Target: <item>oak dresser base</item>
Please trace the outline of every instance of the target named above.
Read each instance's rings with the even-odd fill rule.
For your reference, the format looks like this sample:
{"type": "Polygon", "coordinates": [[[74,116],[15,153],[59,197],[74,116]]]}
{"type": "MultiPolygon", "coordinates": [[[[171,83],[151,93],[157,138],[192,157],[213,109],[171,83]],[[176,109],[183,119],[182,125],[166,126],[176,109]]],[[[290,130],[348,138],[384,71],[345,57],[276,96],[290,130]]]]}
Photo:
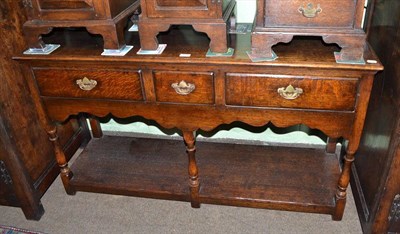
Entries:
{"type": "Polygon", "coordinates": [[[161,36],[159,40],[169,45],[161,56],[139,56],[134,51],[123,57],[99,57],[100,48],[91,36],[83,33],[80,39],[59,35],[60,44],[65,44],[58,52],[48,56],[21,55],[17,58],[34,77],[27,80],[36,106],[48,119],[43,123],[54,147],[64,186],[68,194],[75,194],[77,190],[189,201],[192,207],[199,207],[203,203],[242,206],[330,214],[334,220],[341,220],[344,212],[351,165],[359,144],[374,76],[382,67],[373,52],[368,47],[364,52],[365,58],[377,60],[375,64],[358,65],[336,63],[331,54],[337,49],[314,40],[293,40],[290,46],[275,47],[277,54],[284,55],[275,62],[252,63],[245,53],[251,49],[250,34],[240,35],[231,35],[231,47],[235,48],[235,55],[227,58],[206,58],[205,54],[209,48],[209,40],[205,35],[196,33],[186,27],[178,27],[161,36]],[[228,125],[235,122],[241,122],[253,126],[264,126],[269,123],[280,128],[303,124],[312,129],[318,129],[328,137],[326,149],[312,149],[196,142],[196,130],[211,131],[222,125],[228,125]],[[102,136],[95,118],[107,116],[123,119],[135,116],[153,121],[167,129],[176,129],[182,136],[181,141],[137,139],[133,138],[102,136]],[[85,113],[92,117],[91,123],[98,139],[94,139],[70,168],[58,140],[56,125],[79,113],[85,113]],[[338,156],[333,153],[339,137],[348,140],[341,171],[338,156]],[[178,55],[189,51],[192,57],[186,58],[178,55]],[[85,48],[77,51],[77,45],[85,48]]]}

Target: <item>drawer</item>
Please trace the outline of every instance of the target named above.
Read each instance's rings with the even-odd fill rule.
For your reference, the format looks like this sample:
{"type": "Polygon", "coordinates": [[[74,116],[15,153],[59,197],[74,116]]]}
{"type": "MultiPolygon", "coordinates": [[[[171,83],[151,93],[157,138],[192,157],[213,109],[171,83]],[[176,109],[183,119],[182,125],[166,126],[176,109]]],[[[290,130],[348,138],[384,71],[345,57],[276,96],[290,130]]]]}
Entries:
{"type": "Polygon", "coordinates": [[[133,100],[137,101],[143,99],[140,71],[110,70],[60,69],[43,69],[42,68],[33,70],[41,96],[80,98],[90,98],[128,100],[133,100]]]}
{"type": "Polygon", "coordinates": [[[182,103],[210,104],[214,104],[214,92],[213,77],[214,77],[212,72],[184,72],[162,71],[155,71],[153,74],[155,87],[156,99],[159,102],[182,103]]]}
{"type": "Polygon", "coordinates": [[[161,18],[178,18],[201,19],[214,19],[223,15],[229,4],[233,0],[222,0],[222,5],[220,0],[217,4],[211,0],[152,0],[148,0],[140,3],[146,8],[146,12],[148,17],[161,18]],[[223,9],[219,6],[221,4],[223,9]]]}
{"type": "Polygon", "coordinates": [[[264,107],[291,108],[310,109],[331,110],[354,111],[358,87],[358,79],[354,78],[327,78],[307,77],[285,76],[262,75],[234,74],[231,73],[226,75],[226,105],[264,107]]]}
{"type": "Polygon", "coordinates": [[[281,0],[277,1],[273,0],[265,0],[265,27],[308,27],[312,28],[321,27],[336,28],[334,27],[347,28],[352,28],[354,23],[355,14],[356,10],[357,0],[313,0],[309,1],[301,0],[281,0]]]}

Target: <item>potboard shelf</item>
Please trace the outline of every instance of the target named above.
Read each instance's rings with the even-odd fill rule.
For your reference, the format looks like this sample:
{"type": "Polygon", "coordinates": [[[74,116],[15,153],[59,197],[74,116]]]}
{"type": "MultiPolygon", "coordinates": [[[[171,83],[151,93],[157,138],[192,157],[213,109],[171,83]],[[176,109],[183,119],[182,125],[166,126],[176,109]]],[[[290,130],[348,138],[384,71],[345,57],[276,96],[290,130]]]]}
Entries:
{"type": "MultiPolygon", "coordinates": [[[[335,194],[337,179],[340,174],[337,155],[325,153],[325,149],[317,149],[252,145],[200,142],[196,142],[196,155],[199,172],[200,189],[199,198],[201,203],[231,205],[288,210],[295,210],[307,212],[332,213],[335,206],[335,194]]],[[[183,140],[174,140],[111,136],[104,136],[99,139],[93,139],[81,154],[74,162],[71,168],[74,174],[70,184],[78,191],[98,192],[185,201],[190,201],[189,177],[187,172],[188,164],[183,140]]]]}

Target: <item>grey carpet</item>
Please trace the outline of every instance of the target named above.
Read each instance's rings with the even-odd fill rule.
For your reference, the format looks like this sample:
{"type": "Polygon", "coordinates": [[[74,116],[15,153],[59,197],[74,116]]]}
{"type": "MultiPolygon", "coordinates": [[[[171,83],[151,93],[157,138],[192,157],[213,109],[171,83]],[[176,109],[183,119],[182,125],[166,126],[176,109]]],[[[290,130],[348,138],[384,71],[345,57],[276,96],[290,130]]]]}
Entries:
{"type": "Polygon", "coordinates": [[[40,221],[26,221],[20,208],[0,207],[0,224],[13,226],[50,233],[136,233],[270,233],[361,233],[361,230],[352,196],[350,193],[343,221],[332,221],[329,215],[310,214],[291,212],[257,209],[210,205],[203,204],[200,209],[192,209],[189,203],[110,195],[79,192],[74,196],[69,196],[65,194],[59,177],[42,199],[46,212],[40,221]]]}
{"type": "Polygon", "coordinates": [[[191,208],[190,203],[111,195],[79,192],[74,196],[70,196],[65,193],[59,176],[43,197],[42,202],[46,212],[40,221],[29,221],[25,219],[21,209],[10,207],[0,206],[0,224],[18,227],[52,234],[65,233],[77,234],[84,233],[196,233],[241,233],[305,233],[309,234],[330,233],[362,233],[351,191],[349,191],[347,204],[342,221],[333,221],[330,215],[310,214],[303,213],[246,208],[202,204],[200,209],[191,208]]]}

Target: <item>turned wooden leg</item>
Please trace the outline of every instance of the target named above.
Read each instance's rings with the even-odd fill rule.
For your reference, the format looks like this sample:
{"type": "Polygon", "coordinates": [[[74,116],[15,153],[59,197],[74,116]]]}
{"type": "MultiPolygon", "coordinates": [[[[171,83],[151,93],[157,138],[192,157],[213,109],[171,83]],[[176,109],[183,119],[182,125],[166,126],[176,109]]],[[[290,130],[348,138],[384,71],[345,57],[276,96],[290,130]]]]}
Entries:
{"type": "Polygon", "coordinates": [[[26,23],[23,27],[23,31],[25,40],[29,48],[32,48],[41,49],[45,48],[45,44],[42,40],[42,36],[51,32],[53,28],[52,27],[44,26],[33,26],[28,23],[26,23]]]}
{"type": "Polygon", "coordinates": [[[155,50],[158,48],[159,44],[157,39],[157,35],[161,32],[166,31],[170,28],[170,24],[165,24],[158,22],[153,23],[155,22],[142,21],[140,19],[138,25],[139,29],[139,33],[141,49],[146,50],[155,50]]]}
{"type": "Polygon", "coordinates": [[[55,149],[56,160],[60,168],[60,175],[65,189],[67,194],[72,195],[76,193],[75,189],[70,185],[70,181],[73,176],[73,174],[68,165],[68,163],[65,155],[60,144],[58,136],[56,127],[54,126],[53,128],[47,131],[48,137],[49,135],[49,140],[53,143],[54,151],[55,149]]]}
{"type": "Polygon", "coordinates": [[[279,42],[288,43],[293,39],[293,35],[287,34],[270,34],[253,32],[251,39],[252,48],[251,51],[251,56],[255,58],[275,59],[275,54],[272,49],[272,45],[273,46],[279,43],[279,42]]]}
{"type": "Polygon", "coordinates": [[[326,150],[327,153],[334,153],[336,152],[337,138],[332,138],[328,137],[327,141],[326,150]]]}
{"type": "Polygon", "coordinates": [[[323,40],[327,43],[334,43],[338,44],[341,48],[341,50],[336,58],[337,61],[345,63],[360,62],[364,61],[363,57],[365,44],[365,37],[364,33],[359,35],[354,35],[350,36],[342,35],[333,35],[323,36],[323,40]]]}
{"type": "Polygon", "coordinates": [[[337,187],[336,196],[336,207],[334,212],[332,216],[332,219],[337,221],[342,220],[343,215],[346,203],[346,199],[347,193],[346,191],[349,184],[350,179],[351,165],[354,160],[354,152],[347,151],[345,156],[344,157],[344,162],[342,172],[339,179],[337,187]]]}
{"type": "Polygon", "coordinates": [[[90,120],[89,121],[91,128],[93,137],[96,138],[100,138],[104,135],[103,134],[100,123],[97,118],[93,117],[92,117],[88,119],[90,120]]]}
{"type": "Polygon", "coordinates": [[[195,133],[190,131],[184,131],[183,134],[184,139],[186,146],[186,150],[188,155],[189,161],[189,165],[188,169],[189,175],[189,181],[191,200],[191,206],[194,208],[198,208],[200,207],[199,196],[199,189],[200,185],[198,177],[198,169],[196,164],[195,155],[196,148],[195,147],[195,133]]]}
{"type": "Polygon", "coordinates": [[[333,212],[332,216],[333,220],[340,220],[342,219],[345,206],[346,202],[346,190],[349,184],[350,178],[351,167],[354,160],[354,156],[359,146],[363,127],[368,105],[370,95],[372,87],[374,76],[373,74],[366,76],[361,81],[359,89],[361,90],[359,95],[356,109],[357,111],[354,122],[352,135],[348,138],[348,142],[346,151],[346,155],[344,156],[342,170],[338,183],[336,193],[336,206],[333,212]]]}
{"type": "Polygon", "coordinates": [[[215,53],[226,53],[228,50],[228,45],[227,27],[226,23],[216,23],[214,24],[193,24],[193,28],[197,31],[206,33],[210,39],[210,50],[215,53]]]}

